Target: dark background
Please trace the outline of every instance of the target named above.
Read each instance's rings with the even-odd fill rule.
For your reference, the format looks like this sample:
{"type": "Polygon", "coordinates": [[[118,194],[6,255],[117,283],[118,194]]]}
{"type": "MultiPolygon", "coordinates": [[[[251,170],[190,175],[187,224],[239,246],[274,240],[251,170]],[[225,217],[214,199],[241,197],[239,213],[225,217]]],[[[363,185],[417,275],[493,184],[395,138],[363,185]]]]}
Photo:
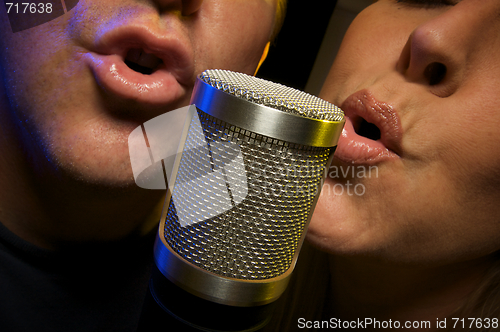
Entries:
{"type": "Polygon", "coordinates": [[[268,57],[256,76],[276,82],[302,90],[304,90],[326,30],[337,1],[333,0],[312,1],[296,0],[288,0],[287,12],[283,26],[279,34],[274,42],[271,46],[268,57]]]}

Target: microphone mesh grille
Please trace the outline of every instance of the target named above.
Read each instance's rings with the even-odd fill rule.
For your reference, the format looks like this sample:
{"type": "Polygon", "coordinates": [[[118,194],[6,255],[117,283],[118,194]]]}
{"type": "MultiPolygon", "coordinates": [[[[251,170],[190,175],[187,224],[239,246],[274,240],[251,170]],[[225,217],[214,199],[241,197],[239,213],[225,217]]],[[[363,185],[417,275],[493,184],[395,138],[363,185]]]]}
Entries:
{"type": "Polygon", "coordinates": [[[319,98],[299,90],[295,89],[276,83],[244,74],[230,71],[214,69],[216,70],[207,70],[200,75],[200,79],[206,83],[217,89],[252,102],[304,117],[329,121],[342,121],[344,118],[343,113],[340,108],[319,98]]]}
{"type": "MultiPolygon", "coordinates": [[[[200,187],[209,188],[211,197],[221,197],[229,192],[232,207],[224,213],[189,225],[181,226],[175,201],[172,197],[166,216],[164,234],[167,242],[181,257],[203,269],[225,277],[256,280],[273,278],[279,276],[290,268],[323,178],[326,164],[332,148],[320,148],[288,143],[253,133],[226,123],[198,110],[199,119],[208,145],[211,150],[208,154],[195,146],[196,136],[188,133],[185,150],[181,160],[174,190],[196,177],[200,179],[199,170],[196,166],[200,159],[210,159],[211,168],[215,171],[223,164],[227,164],[234,155],[241,152],[246,175],[241,183],[226,183],[227,187],[221,189],[211,184],[209,178],[200,187]],[[213,148],[222,142],[235,147],[236,152],[226,151],[218,157],[213,148]],[[235,197],[242,187],[247,187],[248,191],[243,200],[237,202],[235,197]]],[[[188,189],[183,196],[182,189],[176,199],[183,202],[183,206],[189,206],[193,214],[188,217],[196,221],[198,212],[204,209],[210,209],[213,202],[208,203],[188,189]]]]}

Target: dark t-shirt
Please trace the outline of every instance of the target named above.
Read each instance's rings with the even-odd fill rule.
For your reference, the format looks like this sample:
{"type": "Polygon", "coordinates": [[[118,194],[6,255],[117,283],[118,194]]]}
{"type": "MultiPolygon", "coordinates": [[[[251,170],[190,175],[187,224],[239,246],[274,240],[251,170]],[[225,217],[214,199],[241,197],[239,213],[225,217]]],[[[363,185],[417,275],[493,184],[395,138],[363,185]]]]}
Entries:
{"type": "Polygon", "coordinates": [[[128,240],[112,243],[70,247],[57,252],[41,249],[21,239],[7,229],[0,222],[0,332],[57,331],[71,332],[84,331],[135,331],[139,320],[153,262],[153,245],[156,231],[140,239],[128,240]]]}

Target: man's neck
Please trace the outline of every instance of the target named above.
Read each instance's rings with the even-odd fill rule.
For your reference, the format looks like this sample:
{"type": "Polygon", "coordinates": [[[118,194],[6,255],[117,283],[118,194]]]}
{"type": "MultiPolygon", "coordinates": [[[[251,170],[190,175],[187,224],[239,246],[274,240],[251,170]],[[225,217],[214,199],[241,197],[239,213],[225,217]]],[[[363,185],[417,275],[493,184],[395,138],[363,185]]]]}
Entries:
{"type": "MultiPolygon", "coordinates": [[[[16,123],[11,119],[8,111],[0,110],[0,197],[0,222],[17,236],[40,247],[51,249],[75,243],[111,241],[144,234],[156,227],[163,202],[164,192],[141,189],[132,183],[127,189],[86,183],[66,174],[61,170],[55,170],[40,164],[34,164],[29,157],[33,151],[26,151],[26,142],[21,144],[23,138],[18,136],[20,131],[10,127],[8,123],[16,123]]],[[[8,108],[8,103],[0,90],[0,108],[8,108]]]]}

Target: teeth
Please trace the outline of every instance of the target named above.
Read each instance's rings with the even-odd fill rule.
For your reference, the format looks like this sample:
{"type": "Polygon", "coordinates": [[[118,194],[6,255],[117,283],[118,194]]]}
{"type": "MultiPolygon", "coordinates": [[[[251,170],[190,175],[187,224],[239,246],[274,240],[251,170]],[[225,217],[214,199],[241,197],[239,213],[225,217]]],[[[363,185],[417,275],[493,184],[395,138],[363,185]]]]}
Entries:
{"type": "Polygon", "coordinates": [[[140,66],[145,67],[151,69],[155,69],[158,65],[162,63],[162,60],[155,56],[156,55],[146,53],[141,49],[130,49],[128,53],[127,52],[126,60],[127,60],[136,64],[140,66]]]}

